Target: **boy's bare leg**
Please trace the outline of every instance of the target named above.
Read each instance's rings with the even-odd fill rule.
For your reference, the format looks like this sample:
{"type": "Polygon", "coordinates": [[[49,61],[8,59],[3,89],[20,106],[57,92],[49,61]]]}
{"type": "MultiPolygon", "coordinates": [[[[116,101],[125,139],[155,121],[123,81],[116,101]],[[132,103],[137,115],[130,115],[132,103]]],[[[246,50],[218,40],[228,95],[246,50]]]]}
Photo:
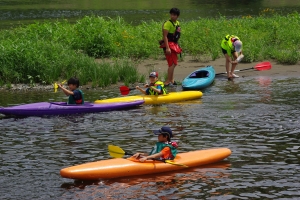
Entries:
{"type": "MultiPolygon", "coordinates": [[[[234,71],[237,65],[237,63],[233,63],[231,69],[231,75],[233,78],[234,71]]],[[[233,53],[234,61],[236,60],[238,56],[237,52],[235,52],[233,53]]]]}
{"type": "Polygon", "coordinates": [[[227,75],[228,78],[231,78],[231,74],[229,69],[230,65],[229,67],[230,64],[228,60],[226,58],[226,63],[225,63],[227,75]]]}
{"type": "Polygon", "coordinates": [[[168,67],[168,78],[166,84],[173,83],[174,81],[174,70],[176,65],[173,64],[172,66],[168,67]]]}

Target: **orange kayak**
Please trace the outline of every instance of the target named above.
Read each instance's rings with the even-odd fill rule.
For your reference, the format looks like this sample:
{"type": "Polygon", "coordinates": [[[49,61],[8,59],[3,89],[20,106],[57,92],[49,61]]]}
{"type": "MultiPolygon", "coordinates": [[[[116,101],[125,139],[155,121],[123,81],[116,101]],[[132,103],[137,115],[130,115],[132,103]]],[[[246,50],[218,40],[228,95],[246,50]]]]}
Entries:
{"type": "MultiPolygon", "coordinates": [[[[186,169],[186,168],[179,166],[151,160],[142,163],[137,160],[130,158],[126,159],[122,158],[114,158],[116,159],[111,159],[88,163],[65,168],[61,169],[60,173],[62,177],[67,178],[85,180],[107,179],[120,177],[141,175],[171,171],[186,169]]],[[[226,158],[231,154],[231,150],[227,148],[218,148],[216,149],[211,149],[194,151],[183,153],[179,153],[174,160],[175,163],[183,164],[192,167],[214,163],[222,160],[226,158]]]]}

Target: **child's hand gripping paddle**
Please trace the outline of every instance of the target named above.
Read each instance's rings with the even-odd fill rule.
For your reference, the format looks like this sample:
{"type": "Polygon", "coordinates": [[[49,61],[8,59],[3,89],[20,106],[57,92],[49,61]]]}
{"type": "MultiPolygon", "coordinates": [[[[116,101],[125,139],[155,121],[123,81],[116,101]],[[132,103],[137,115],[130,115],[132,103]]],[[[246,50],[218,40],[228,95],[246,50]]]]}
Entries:
{"type": "MultiPolygon", "coordinates": [[[[108,149],[110,156],[111,156],[115,158],[120,158],[126,155],[132,156],[133,154],[126,152],[121,148],[119,146],[109,145],[108,144],[108,149]]],[[[173,165],[184,167],[189,167],[187,166],[186,165],[173,162],[170,160],[153,159],[151,160],[159,161],[173,165]]]]}
{"type": "MultiPolygon", "coordinates": [[[[58,86],[58,85],[55,81],[54,86],[54,92],[57,92],[58,86]]],[[[63,80],[65,81],[61,82],[61,84],[63,84],[68,80],[63,80]]]]}

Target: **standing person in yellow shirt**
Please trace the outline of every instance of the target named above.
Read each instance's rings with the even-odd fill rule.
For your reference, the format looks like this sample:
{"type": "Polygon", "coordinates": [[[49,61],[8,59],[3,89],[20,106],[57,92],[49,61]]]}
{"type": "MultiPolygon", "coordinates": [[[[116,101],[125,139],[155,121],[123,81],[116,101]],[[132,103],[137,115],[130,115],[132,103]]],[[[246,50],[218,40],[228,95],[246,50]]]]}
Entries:
{"type": "Polygon", "coordinates": [[[161,46],[159,47],[164,49],[165,56],[167,60],[168,64],[168,78],[165,83],[165,86],[173,85],[177,85],[175,81],[174,80],[174,70],[176,66],[178,63],[178,59],[177,54],[180,54],[182,50],[181,49],[178,44],[178,41],[180,37],[180,31],[179,21],[177,21],[178,18],[180,14],[180,10],[177,8],[172,8],[170,11],[170,20],[167,21],[163,24],[162,29],[163,38],[160,42],[161,46]]]}
{"type": "Polygon", "coordinates": [[[221,48],[226,60],[225,67],[226,65],[226,70],[228,79],[236,78],[240,77],[238,75],[234,74],[234,71],[237,65],[240,60],[237,60],[240,53],[240,58],[244,57],[243,56],[242,51],[242,43],[238,37],[233,35],[226,35],[224,39],[222,40],[221,44],[221,48]],[[231,65],[231,70],[230,67],[230,63],[231,65]]]}

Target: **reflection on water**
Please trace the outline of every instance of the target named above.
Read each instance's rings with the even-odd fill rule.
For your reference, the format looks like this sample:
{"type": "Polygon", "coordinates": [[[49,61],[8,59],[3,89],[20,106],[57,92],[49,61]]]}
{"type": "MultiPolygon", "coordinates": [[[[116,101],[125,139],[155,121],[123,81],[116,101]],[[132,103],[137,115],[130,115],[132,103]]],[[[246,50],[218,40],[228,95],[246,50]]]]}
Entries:
{"type": "MultiPolygon", "coordinates": [[[[136,199],[162,198],[169,199],[177,199],[189,197],[186,194],[187,191],[193,192],[193,196],[200,195],[202,196],[203,191],[202,187],[207,186],[213,188],[218,188],[220,185],[211,180],[218,179],[227,179],[231,174],[227,170],[230,166],[229,162],[223,162],[207,165],[202,167],[186,169],[175,172],[168,172],[159,174],[138,176],[138,177],[123,178],[100,181],[81,181],[77,180],[72,183],[64,183],[60,186],[70,191],[62,198],[72,198],[74,189],[75,190],[81,189],[77,196],[80,199],[91,198],[97,198],[101,197],[106,199],[110,198],[119,199],[127,198],[136,199]],[[125,194],[129,191],[136,191],[129,194],[125,194]],[[111,191],[115,191],[112,195],[111,191]],[[87,187],[91,185],[94,187],[87,187]],[[104,186],[110,186],[108,188],[104,186]]],[[[216,194],[220,195],[220,192],[212,192],[210,195],[214,196],[216,194]]]]}
{"type": "Polygon", "coordinates": [[[259,102],[266,103],[270,102],[272,99],[272,92],[271,88],[272,79],[269,77],[259,77],[255,80],[257,80],[259,85],[258,86],[258,92],[260,97],[259,102]]]}
{"type": "MultiPolygon", "coordinates": [[[[275,199],[300,198],[300,158],[299,154],[300,126],[299,94],[300,78],[293,78],[255,77],[251,78],[239,78],[230,83],[224,79],[217,79],[214,85],[205,91],[201,100],[157,106],[145,106],[131,110],[89,114],[73,116],[33,117],[20,118],[6,117],[0,117],[0,174],[1,194],[3,199],[68,199],[94,199],[102,197],[108,199],[124,199],[128,198],[145,199],[186,199],[190,198],[199,199],[275,199]],[[216,166],[194,168],[181,171],[147,176],[131,177],[109,180],[104,180],[88,183],[61,178],[58,171],[65,167],[110,158],[107,148],[109,144],[118,145],[127,151],[134,152],[139,151],[148,152],[158,138],[152,135],[151,130],[159,128],[163,125],[169,125],[174,131],[174,140],[179,143],[179,152],[183,152],[216,147],[226,147],[232,149],[232,155],[223,164],[216,166]]],[[[0,99],[0,106],[5,106],[13,104],[52,100],[59,101],[64,100],[65,96],[61,93],[38,92],[16,93],[5,92],[0,99]]],[[[84,90],[86,98],[90,101],[101,98],[119,96],[119,90],[109,91],[84,90]]]]}
{"type": "Polygon", "coordinates": [[[237,17],[250,15],[252,16],[256,16],[263,10],[267,8],[273,8],[276,12],[284,14],[296,11],[300,12],[300,2],[292,0],[255,0],[251,1],[247,0],[236,0],[232,1],[216,0],[213,1],[209,0],[195,1],[169,0],[159,1],[153,4],[153,1],[147,0],[142,1],[134,0],[124,0],[120,1],[116,0],[111,0],[109,4],[104,0],[67,0],[44,1],[30,0],[26,1],[20,0],[0,0],[0,17],[1,23],[0,28],[7,28],[18,25],[18,22],[27,23],[31,23],[36,20],[67,19],[74,21],[87,15],[107,16],[113,18],[121,15],[126,21],[134,24],[138,24],[142,21],[148,21],[152,20],[159,21],[163,21],[168,16],[168,12],[171,7],[179,7],[182,13],[180,17],[183,20],[192,20],[197,19],[200,17],[218,17],[221,15],[229,17],[237,17]]]}

